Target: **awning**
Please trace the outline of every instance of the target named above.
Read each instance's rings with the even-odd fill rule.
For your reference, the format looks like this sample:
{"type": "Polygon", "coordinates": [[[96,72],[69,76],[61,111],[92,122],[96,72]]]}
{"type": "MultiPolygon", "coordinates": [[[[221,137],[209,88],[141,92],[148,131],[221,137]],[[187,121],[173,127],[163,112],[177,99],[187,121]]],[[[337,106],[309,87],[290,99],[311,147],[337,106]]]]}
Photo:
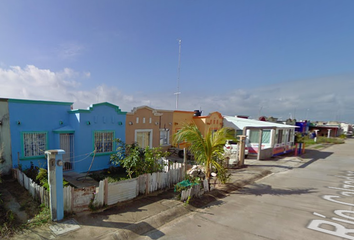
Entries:
{"type": "Polygon", "coordinates": [[[58,133],[73,133],[76,131],[70,126],[66,126],[53,130],[53,132],[58,133]]]}

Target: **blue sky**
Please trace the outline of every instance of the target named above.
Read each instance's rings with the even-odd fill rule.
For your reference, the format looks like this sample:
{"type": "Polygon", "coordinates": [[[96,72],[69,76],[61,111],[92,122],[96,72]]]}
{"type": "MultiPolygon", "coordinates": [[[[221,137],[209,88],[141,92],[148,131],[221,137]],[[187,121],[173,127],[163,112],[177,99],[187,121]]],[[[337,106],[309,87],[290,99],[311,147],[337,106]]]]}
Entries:
{"type": "Polygon", "coordinates": [[[354,60],[353,1],[335,0],[280,0],[230,0],[218,1],[196,0],[154,0],[136,1],[132,0],[98,1],[14,1],[6,0],[0,2],[0,97],[69,101],[73,101],[75,108],[85,108],[94,103],[107,101],[120,106],[123,111],[129,111],[134,107],[145,105],[165,109],[175,109],[175,94],[177,87],[178,39],[182,39],[179,110],[202,109],[205,115],[216,110],[226,115],[249,115],[254,118],[261,115],[272,116],[284,119],[294,117],[298,119],[354,121],[353,91],[354,87],[354,60]]]}

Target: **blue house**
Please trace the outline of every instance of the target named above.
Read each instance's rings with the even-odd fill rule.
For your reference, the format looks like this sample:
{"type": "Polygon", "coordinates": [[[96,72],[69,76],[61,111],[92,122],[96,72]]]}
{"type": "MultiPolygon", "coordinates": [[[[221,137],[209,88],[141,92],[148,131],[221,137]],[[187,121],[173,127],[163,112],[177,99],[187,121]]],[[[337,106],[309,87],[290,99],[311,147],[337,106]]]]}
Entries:
{"type": "MultiPolygon", "coordinates": [[[[65,127],[54,130],[57,132],[62,132],[62,137],[61,142],[66,143],[68,147],[74,141],[74,152],[68,151],[71,155],[70,158],[72,161],[72,168],[77,172],[85,172],[105,169],[110,166],[110,156],[116,149],[116,147],[114,139],[118,138],[125,142],[125,130],[126,112],[121,111],[118,106],[105,102],[106,103],[93,104],[88,110],[73,110],[69,112],[71,125],[67,130],[65,127]],[[70,134],[75,138],[68,141],[70,134]],[[76,132],[69,132],[73,130],[76,132]]],[[[70,156],[63,156],[64,160],[70,156]]],[[[61,148],[65,150],[65,147],[61,148]]]]}
{"type": "Polygon", "coordinates": [[[66,153],[63,157],[64,163],[64,170],[69,171],[82,172],[100,170],[110,167],[110,156],[116,149],[114,139],[119,138],[125,140],[125,124],[126,112],[121,111],[118,106],[106,102],[92,105],[90,108],[83,110],[71,110],[72,102],[39,101],[12,99],[7,99],[10,126],[11,144],[12,167],[16,168],[20,165],[23,169],[28,168],[33,164],[35,166],[46,168],[46,159],[44,152],[51,149],[64,149],[66,153]]]}

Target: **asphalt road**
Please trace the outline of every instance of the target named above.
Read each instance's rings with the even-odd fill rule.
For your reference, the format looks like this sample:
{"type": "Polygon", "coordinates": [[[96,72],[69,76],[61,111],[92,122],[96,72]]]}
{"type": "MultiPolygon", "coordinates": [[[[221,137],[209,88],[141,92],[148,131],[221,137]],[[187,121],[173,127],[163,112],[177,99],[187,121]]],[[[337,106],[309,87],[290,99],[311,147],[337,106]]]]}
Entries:
{"type": "Polygon", "coordinates": [[[317,153],[309,163],[301,167],[279,172],[257,181],[255,184],[247,186],[241,190],[234,192],[227,197],[205,208],[179,218],[137,239],[203,239],[282,239],[286,240],[297,239],[319,239],[323,240],[332,239],[354,239],[354,139],[348,139],[346,144],[332,146],[317,153]]]}

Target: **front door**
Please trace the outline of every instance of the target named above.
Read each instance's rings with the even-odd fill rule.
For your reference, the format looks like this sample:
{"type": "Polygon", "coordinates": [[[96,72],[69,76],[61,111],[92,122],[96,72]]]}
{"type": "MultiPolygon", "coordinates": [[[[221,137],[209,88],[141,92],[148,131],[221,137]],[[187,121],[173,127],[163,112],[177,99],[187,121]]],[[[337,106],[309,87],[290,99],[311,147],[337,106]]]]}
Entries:
{"type": "Polygon", "coordinates": [[[137,142],[139,146],[139,147],[143,148],[150,147],[151,149],[152,145],[152,130],[136,130],[135,134],[135,142],[137,142]]]}
{"type": "Polygon", "coordinates": [[[73,159],[74,153],[73,155],[74,145],[74,136],[75,135],[66,133],[64,134],[60,134],[60,148],[64,150],[65,152],[65,154],[63,156],[63,163],[64,161],[63,170],[65,171],[74,169],[73,168],[73,159]]]}

